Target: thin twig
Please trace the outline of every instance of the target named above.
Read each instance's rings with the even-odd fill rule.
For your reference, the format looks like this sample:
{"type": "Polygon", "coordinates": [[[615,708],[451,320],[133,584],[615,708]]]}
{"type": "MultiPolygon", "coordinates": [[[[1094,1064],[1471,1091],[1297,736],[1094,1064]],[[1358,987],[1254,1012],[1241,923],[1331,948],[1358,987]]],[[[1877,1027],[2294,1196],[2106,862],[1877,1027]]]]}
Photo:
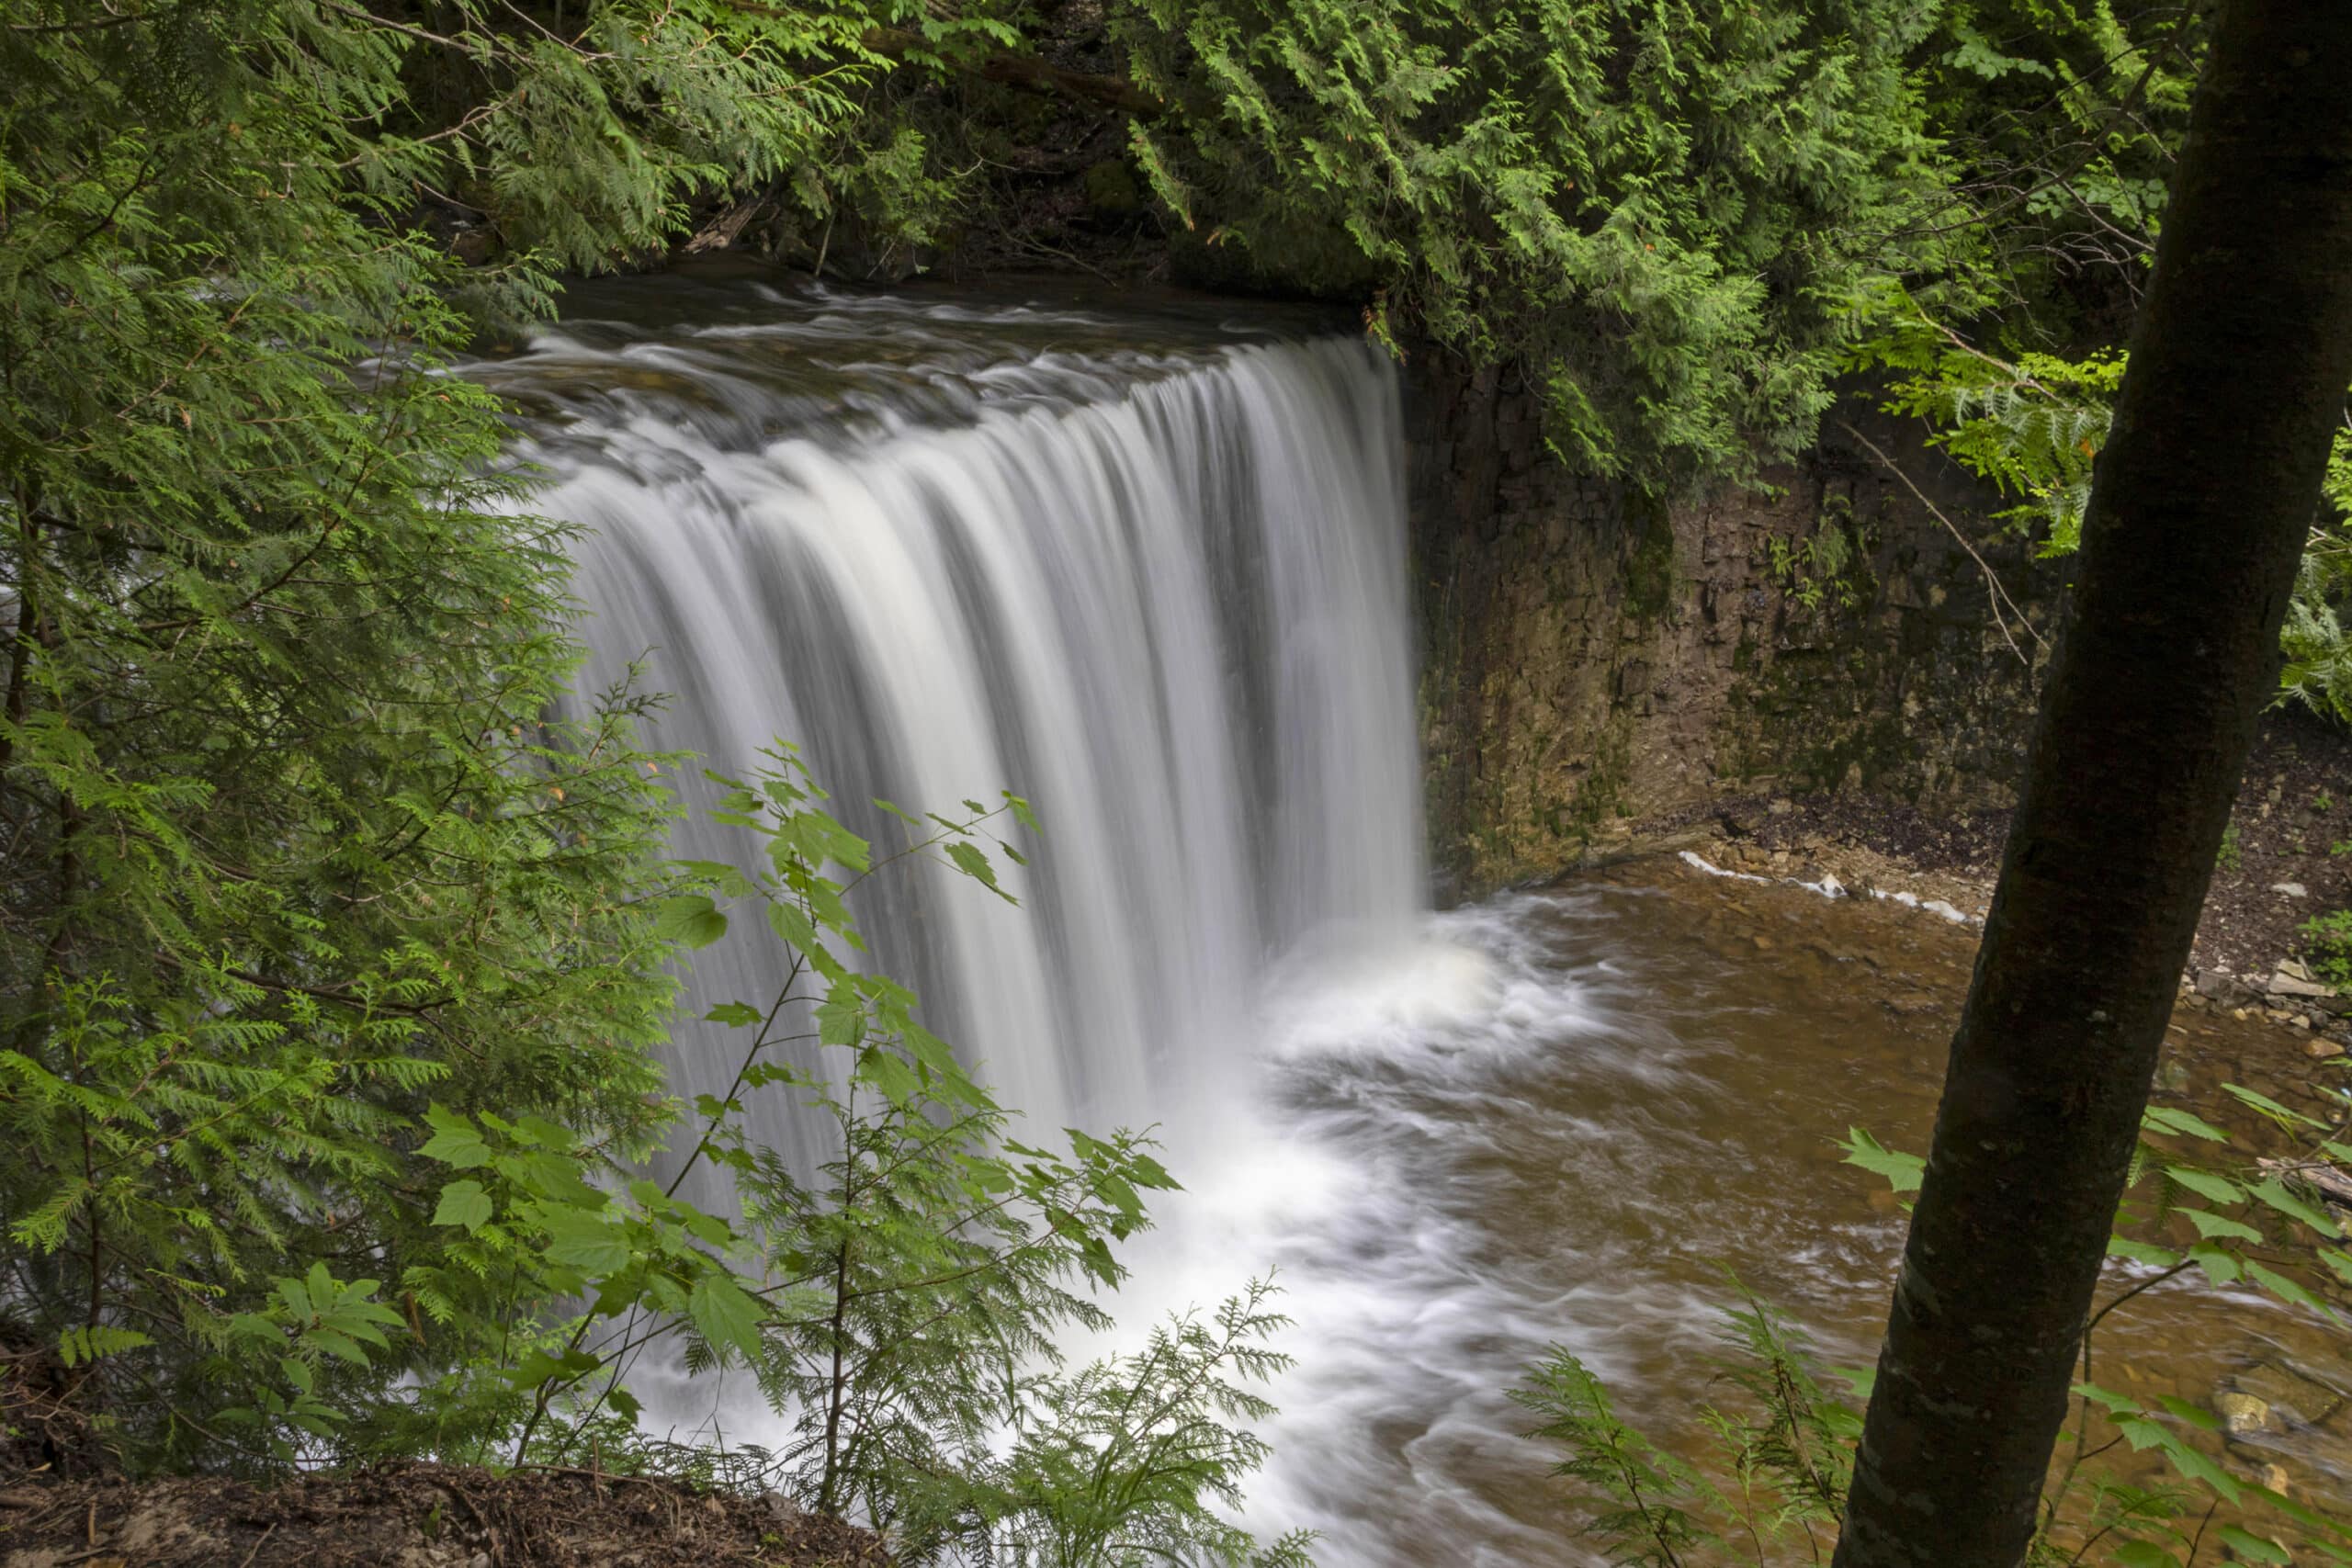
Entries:
{"type": "Polygon", "coordinates": [[[277,1524],[273,1522],[265,1529],[261,1536],[239,1564],[239,1568],[250,1568],[262,1548],[274,1533],[277,1524]]]}
{"type": "Polygon", "coordinates": [[[2011,634],[2001,609],[2005,603],[2037,646],[2047,651],[2047,643],[2011,597],[1996,574],[1966,536],[1883,449],[1842,418],[1838,425],[1900,480],[1949,532],[1977,566],[1985,581],[1996,625],[2014,655],[2030,667],[2032,661],[2011,634]]]}

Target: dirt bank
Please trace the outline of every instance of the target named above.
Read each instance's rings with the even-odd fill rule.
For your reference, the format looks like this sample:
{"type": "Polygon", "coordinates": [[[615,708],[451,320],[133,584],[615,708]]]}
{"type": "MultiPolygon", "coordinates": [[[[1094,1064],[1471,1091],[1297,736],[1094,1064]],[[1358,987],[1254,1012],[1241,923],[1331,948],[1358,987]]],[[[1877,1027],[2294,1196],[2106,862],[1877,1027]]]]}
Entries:
{"type": "MultiPolygon", "coordinates": [[[[2227,978],[2258,990],[2287,964],[2308,957],[2304,922],[2330,911],[2352,908],[2352,737],[2295,711],[2280,710],[2267,716],[2255,748],[2192,952],[2190,972],[2235,1006],[2247,1002],[2245,993],[2218,984],[2227,978]]],[[[1942,816],[1862,794],[1841,792],[1795,797],[1740,796],[1659,816],[1637,824],[1631,842],[1645,847],[1689,848],[1724,869],[1816,882],[1826,872],[1851,890],[1909,891],[1920,899],[1940,899],[1980,919],[1990,898],[2011,816],[2006,809],[1942,816]]]]}
{"type": "Polygon", "coordinates": [[[698,1491],[673,1483],[550,1470],[499,1476],[482,1471],[432,1465],[399,1465],[350,1474],[304,1476],[273,1488],[211,1477],[167,1478],[135,1483],[118,1478],[55,1482],[20,1473],[0,1487],[0,1568],[888,1568],[889,1559],[876,1537],[832,1519],[802,1514],[779,1500],[698,1491]]]}

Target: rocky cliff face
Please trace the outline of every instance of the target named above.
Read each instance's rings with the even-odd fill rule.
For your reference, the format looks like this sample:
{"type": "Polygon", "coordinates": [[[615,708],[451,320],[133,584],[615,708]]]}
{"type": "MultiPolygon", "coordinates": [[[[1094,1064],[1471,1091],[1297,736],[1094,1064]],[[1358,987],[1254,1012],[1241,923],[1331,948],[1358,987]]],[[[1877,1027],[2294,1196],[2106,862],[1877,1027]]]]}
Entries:
{"type": "Polygon", "coordinates": [[[1978,546],[1981,566],[1936,512],[1984,539],[1995,500],[1860,399],[1826,419],[1824,442],[1800,464],[1766,474],[1766,488],[1665,506],[1570,472],[1544,448],[1534,400],[1505,376],[1421,353],[1406,367],[1414,561],[1423,645],[1422,705],[1432,853],[1442,890],[1465,895],[1556,871],[1624,833],[1634,819],[1732,792],[1859,790],[1954,810],[2009,802],[2063,581],[2063,563],[2035,562],[2021,543],[1978,546]],[[2007,602],[1995,615],[1993,576],[2007,602]]]}

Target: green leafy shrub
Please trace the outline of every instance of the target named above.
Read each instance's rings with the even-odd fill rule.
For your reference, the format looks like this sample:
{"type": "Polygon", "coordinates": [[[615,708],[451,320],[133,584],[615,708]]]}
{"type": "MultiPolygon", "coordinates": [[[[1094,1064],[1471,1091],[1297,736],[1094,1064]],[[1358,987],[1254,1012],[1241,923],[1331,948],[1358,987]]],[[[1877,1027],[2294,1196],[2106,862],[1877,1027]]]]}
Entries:
{"type": "Polygon", "coordinates": [[[1849,613],[1865,604],[1874,586],[1869,553],[1871,541],[1864,525],[1853,519],[1851,502],[1840,495],[1826,505],[1812,530],[1792,541],[1775,536],[1766,538],[1766,568],[1771,579],[1792,604],[1808,615],[1824,610],[1849,613]]]}
{"type": "Polygon", "coordinates": [[[2352,990],[2352,910],[2335,910],[2307,921],[2299,929],[2303,938],[2306,960],[2314,974],[2340,991],[2352,990]]]}
{"type": "MultiPolygon", "coordinates": [[[[2077,550],[2098,451],[2106,440],[2126,359],[2120,350],[2101,350],[2075,362],[2042,353],[2022,353],[2012,362],[1978,347],[1949,322],[1934,318],[1899,287],[1887,285],[1868,308],[1874,324],[1850,353],[1852,366],[1884,375],[1884,411],[1922,419],[1930,428],[1929,443],[2019,503],[1996,515],[2012,533],[2033,539],[2041,557],[2064,557],[2077,550]]],[[[2352,424],[2349,421],[2333,442],[2321,508],[2314,517],[2281,629],[2280,703],[2292,702],[2338,724],[2352,723],[2352,631],[2345,625],[2346,604],[2352,596],[2352,424]]]]}
{"type": "Polygon", "coordinates": [[[2068,555],[2077,548],[2097,452],[2106,439],[2125,361],[2120,353],[2101,351],[2074,362],[2046,353],[2026,352],[2012,361],[1981,350],[1954,328],[1934,318],[1901,288],[1886,284],[1869,308],[1874,329],[1852,349],[1852,364],[1887,374],[1883,403],[1886,412],[1921,419],[1932,428],[1929,443],[2019,503],[1997,516],[2009,528],[2034,538],[2043,556],[2068,555]]]}
{"type": "MultiPolygon", "coordinates": [[[[431,1263],[494,1188],[452,1197],[435,1158],[461,1117],[499,1160],[539,1172],[510,1195],[552,1223],[593,1183],[652,1150],[671,1117],[653,1056],[674,1002],[661,910],[678,876],[656,858],[673,806],[633,735],[641,693],[575,694],[565,529],[528,514],[528,478],[502,469],[503,409],[447,370],[481,320],[544,313],[557,267],[609,268],[683,238],[698,205],[767,198],[818,232],[847,191],[910,234],[936,214],[901,137],[863,116],[864,90],[900,65],[866,47],[877,23],[904,23],[925,70],[1007,36],[999,22],[842,3],[805,10],[718,4],[395,7],[231,0],[103,13],[51,0],[5,0],[0,16],[0,1203],[9,1247],[5,1332],[74,1359],[76,1396],[134,1465],[238,1467],[412,1440],[390,1389],[496,1359],[517,1334],[509,1276],[431,1263]],[[401,1320],[380,1345],[345,1329],[301,1352],[278,1281],[309,1286],[319,1268],[401,1320]],[[453,212],[494,236],[497,265],[460,266],[441,231],[453,212]]],[[[499,1428],[475,1391],[422,1404],[453,1445],[499,1428]]],[[[667,1279],[716,1280],[673,1256],[667,1279]]],[[[684,1217],[644,1213],[672,1243],[684,1217]]]]}
{"type": "MultiPolygon", "coordinates": [[[[1066,1151],[1010,1141],[1008,1114],[917,1019],[910,991],[843,961],[861,946],[835,865],[854,881],[889,865],[927,859],[1004,895],[992,853],[1020,857],[996,832],[1035,826],[1023,800],[907,821],[908,841],[884,860],[833,819],[793,752],[748,783],[723,778],[715,817],[750,835],[752,868],[688,862],[653,923],[690,947],[709,945],[747,916],[775,939],[777,990],[758,1003],[720,1002],[708,1017],[742,1032],[743,1053],[730,1089],[695,1104],[681,1159],[665,1182],[635,1173],[630,1150],[541,1116],[424,1104],[424,1136],[405,1168],[386,1158],[360,1174],[397,1179],[425,1241],[394,1251],[395,1286],[338,1278],[327,1261],[220,1296],[195,1362],[111,1299],[59,1330],[60,1358],[138,1383],[160,1371],[204,1394],[167,1416],[222,1447],[214,1462],[338,1462],[401,1456],[674,1469],[783,1491],[807,1507],[870,1520],[910,1564],[956,1552],[1012,1562],[1124,1568],[1169,1559],[1302,1568],[1305,1537],[1260,1547],[1211,1506],[1233,1503],[1267,1450],[1241,1425],[1272,1413],[1256,1388],[1287,1363],[1261,1343],[1282,1323],[1255,1282],[1205,1324],[1187,1314],[1154,1333],[1143,1351],[1064,1370],[1057,1333],[1114,1326],[1094,1294],[1125,1278],[1114,1247],[1147,1225],[1146,1195],[1175,1187],[1141,1134],[1069,1132],[1066,1151]],[[695,1455],[643,1438],[627,1374],[649,1357],[673,1357],[691,1372],[744,1369],[790,1433],[780,1447],[695,1455]],[[746,1134],[746,1107],[775,1096],[815,1107],[833,1127],[833,1150],[809,1171],[746,1134]],[[709,1166],[734,1195],[717,1210],[680,1197],[690,1174],[709,1166]]],[[[74,1190],[19,1221],[73,1264],[74,1190]]],[[[283,1194],[253,1195],[253,1224],[285,1225],[283,1194]]],[[[38,1103],[90,1108],[68,1080],[38,1103]]],[[[248,1109],[311,1108],[313,1100],[254,1098],[248,1109]]]]}

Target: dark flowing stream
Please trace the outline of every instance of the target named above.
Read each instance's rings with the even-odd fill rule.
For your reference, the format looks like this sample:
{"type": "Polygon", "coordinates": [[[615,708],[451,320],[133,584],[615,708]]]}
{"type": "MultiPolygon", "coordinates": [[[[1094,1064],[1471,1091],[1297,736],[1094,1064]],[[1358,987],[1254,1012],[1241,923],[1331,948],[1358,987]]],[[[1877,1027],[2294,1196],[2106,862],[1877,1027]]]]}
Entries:
{"type": "MultiPolygon", "coordinates": [[[[920,808],[1015,789],[1033,798],[1046,831],[1015,911],[950,878],[885,887],[863,913],[883,966],[920,986],[930,1018],[1038,1128],[1159,1124],[1184,1192],[1133,1250],[1124,1318],[1217,1302],[1254,1273],[1279,1270],[1297,1365],[1276,1388],[1275,1461],[1251,1491],[1252,1524],[1318,1529],[1329,1567],[1594,1562],[1506,1391],[1548,1343],[1566,1344],[1611,1379],[1630,1417],[1680,1447],[1693,1444],[1730,1273],[1806,1325],[1834,1362],[1870,1359],[1901,1236],[1900,1212],[1830,1141],[1854,1124],[1899,1147],[1922,1148],[1973,933],[1920,910],[1707,876],[1668,859],[1437,914],[1424,901],[1396,374],[1385,357],[1319,316],[1173,302],[1147,310],[981,299],[873,298],[664,279],[581,293],[561,327],[477,371],[530,411],[526,453],[554,476],[542,508],[583,525],[578,585],[597,684],[641,661],[644,684],[675,695],[652,739],[741,771],[775,738],[797,741],[858,829],[886,838],[869,796],[920,808]]],[[[2221,1379],[2300,1387],[2304,1427],[2237,1452],[2321,1497],[2352,1487],[2341,1356],[2266,1298],[2177,1282],[2147,1292],[2112,1338],[2123,1386],[2205,1400],[2221,1379]]],[[[2292,1064],[2275,1031],[2220,1021],[2179,1036],[2181,1083],[2267,1082],[2292,1064]]],[[[761,947],[707,953],[693,983],[710,1000],[762,992],[761,947]]],[[[674,1070],[689,1093],[732,1070],[720,1043],[684,1035],[674,1070]]],[[[755,1439],[760,1411],[731,1408],[727,1430],[755,1439]]],[[[682,853],[718,848],[689,825],[682,853]]]]}

